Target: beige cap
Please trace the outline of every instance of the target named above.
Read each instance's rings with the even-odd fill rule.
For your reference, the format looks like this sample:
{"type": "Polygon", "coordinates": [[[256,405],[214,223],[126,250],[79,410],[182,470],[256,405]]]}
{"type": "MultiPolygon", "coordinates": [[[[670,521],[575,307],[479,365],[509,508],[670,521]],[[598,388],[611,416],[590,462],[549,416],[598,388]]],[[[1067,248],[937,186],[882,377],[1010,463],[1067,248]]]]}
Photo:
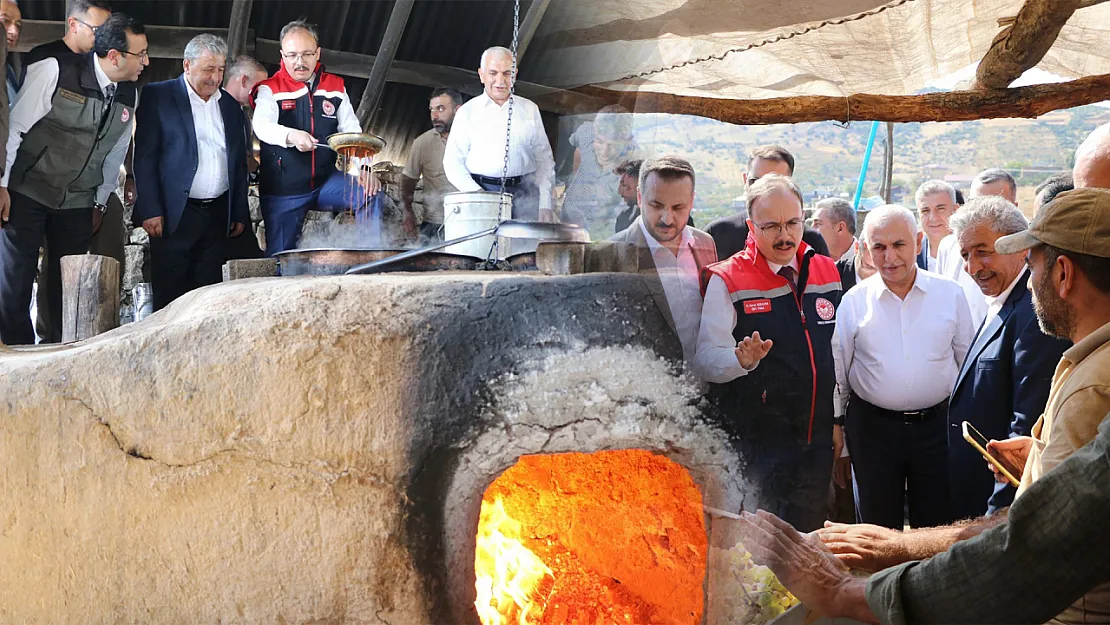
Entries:
{"type": "Polygon", "coordinates": [[[1024,251],[1043,243],[1060,249],[1097,257],[1110,258],[1110,189],[1083,188],[1061,193],[1051,202],[1040,209],[1027,230],[999,238],[995,243],[995,250],[1001,254],[1012,254],[1024,251]]]}

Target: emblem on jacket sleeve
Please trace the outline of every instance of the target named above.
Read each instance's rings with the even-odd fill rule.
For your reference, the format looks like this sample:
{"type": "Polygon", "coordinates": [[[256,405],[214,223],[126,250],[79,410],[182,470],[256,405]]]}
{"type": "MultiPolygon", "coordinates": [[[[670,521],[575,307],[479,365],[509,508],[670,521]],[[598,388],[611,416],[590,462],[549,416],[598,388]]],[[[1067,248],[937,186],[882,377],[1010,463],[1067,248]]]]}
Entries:
{"type": "Polygon", "coordinates": [[[816,307],[816,311],[818,315],[822,320],[827,321],[832,320],[835,316],[835,307],[832,302],[825,298],[817,298],[815,303],[816,307]]]}
{"type": "Polygon", "coordinates": [[[121,115],[121,121],[122,123],[126,123],[129,121],[130,117],[130,113],[129,109],[125,108],[124,108],[121,115]]]}

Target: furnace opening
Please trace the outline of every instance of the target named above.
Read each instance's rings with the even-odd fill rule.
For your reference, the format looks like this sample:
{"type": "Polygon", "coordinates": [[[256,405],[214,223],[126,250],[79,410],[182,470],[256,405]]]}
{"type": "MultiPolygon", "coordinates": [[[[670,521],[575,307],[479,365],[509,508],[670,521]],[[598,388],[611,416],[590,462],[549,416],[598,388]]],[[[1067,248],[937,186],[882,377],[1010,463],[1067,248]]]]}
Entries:
{"type": "Polygon", "coordinates": [[[622,623],[698,624],[703,616],[707,542],[699,489],[684,468],[666,457],[641,450],[612,451],[525,456],[498,477],[484,493],[478,529],[475,562],[478,616],[483,625],[507,624],[622,623]]]}

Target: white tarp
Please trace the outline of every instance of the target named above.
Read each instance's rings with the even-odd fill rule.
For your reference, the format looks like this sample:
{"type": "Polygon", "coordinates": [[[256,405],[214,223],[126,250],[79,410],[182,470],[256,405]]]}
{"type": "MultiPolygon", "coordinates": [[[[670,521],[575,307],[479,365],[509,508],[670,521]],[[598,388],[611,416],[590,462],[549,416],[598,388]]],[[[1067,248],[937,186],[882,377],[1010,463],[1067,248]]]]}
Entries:
{"type": "MultiPolygon", "coordinates": [[[[552,0],[525,62],[524,79],[562,88],[590,85],[622,90],[637,89],[703,97],[753,99],[793,95],[914,94],[935,81],[982,59],[1001,28],[998,19],[1016,16],[1023,0],[827,0],[552,0]],[[725,54],[729,50],[766,42],[770,43],[725,54]],[[714,55],[722,58],[690,62],[714,55]]],[[[1110,73],[1110,7],[1110,3],[1078,9],[1038,68],[1068,78],[1110,73]]]]}

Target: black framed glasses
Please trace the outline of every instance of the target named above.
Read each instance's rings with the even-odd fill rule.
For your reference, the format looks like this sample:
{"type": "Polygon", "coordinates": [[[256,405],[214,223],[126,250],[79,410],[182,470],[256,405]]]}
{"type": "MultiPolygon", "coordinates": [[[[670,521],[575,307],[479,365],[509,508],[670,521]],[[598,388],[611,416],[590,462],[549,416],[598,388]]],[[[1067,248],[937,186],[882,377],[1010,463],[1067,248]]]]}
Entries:
{"type": "Polygon", "coordinates": [[[126,55],[139,57],[140,61],[149,61],[149,55],[147,50],[136,53],[125,50],[116,50],[119,52],[126,55]]]}

